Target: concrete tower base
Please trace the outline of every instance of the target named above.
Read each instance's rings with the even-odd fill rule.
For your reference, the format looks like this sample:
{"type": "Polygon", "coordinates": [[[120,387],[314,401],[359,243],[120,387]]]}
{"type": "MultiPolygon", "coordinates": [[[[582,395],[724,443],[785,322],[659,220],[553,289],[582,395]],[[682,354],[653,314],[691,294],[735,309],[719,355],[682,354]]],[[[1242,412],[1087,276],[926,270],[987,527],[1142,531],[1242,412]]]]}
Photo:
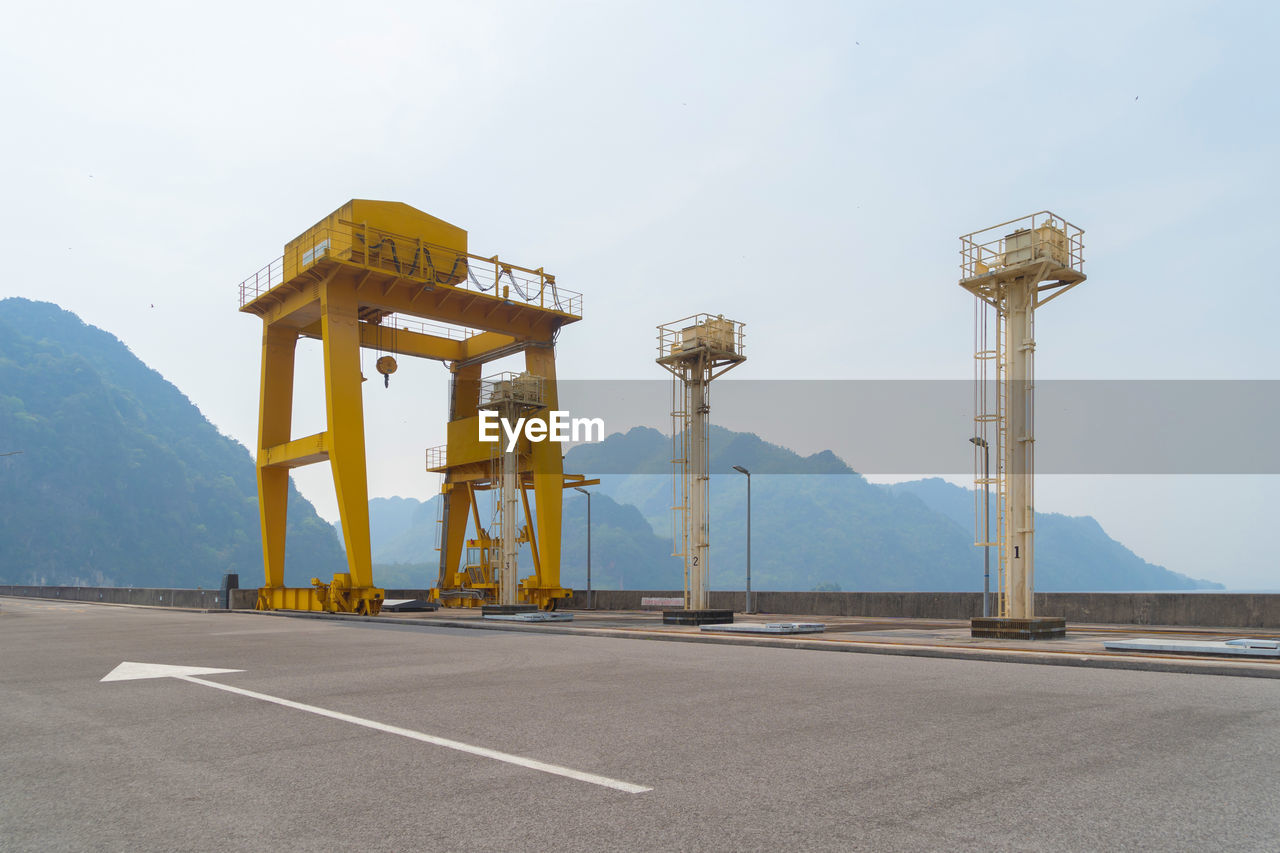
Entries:
{"type": "Polygon", "coordinates": [[[971,637],[979,638],[1022,639],[1026,640],[1066,638],[1066,623],[1063,617],[1035,617],[1027,619],[994,617],[976,617],[971,619],[971,637]]]}
{"type": "Polygon", "coordinates": [[[682,625],[726,624],[734,622],[733,610],[711,609],[701,610],[672,610],[663,612],[663,624],[682,625]]]}
{"type": "Polygon", "coordinates": [[[533,604],[493,604],[491,605],[482,605],[482,615],[510,615],[519,613],[538,612],[538,607],[533,604]]]}

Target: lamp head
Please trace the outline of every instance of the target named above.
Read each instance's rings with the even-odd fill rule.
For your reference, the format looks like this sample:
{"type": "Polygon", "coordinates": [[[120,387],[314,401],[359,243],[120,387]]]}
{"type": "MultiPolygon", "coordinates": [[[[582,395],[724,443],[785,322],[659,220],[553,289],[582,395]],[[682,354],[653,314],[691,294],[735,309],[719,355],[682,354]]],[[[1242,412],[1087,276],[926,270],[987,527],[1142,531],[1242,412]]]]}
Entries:
{"type": "Polygon", "coordinates": [[[969,439],[970,442],[979,447],[986,448],[988,445],[987,441],[981,437],[973,437],[969,439]]]}
{"type": "Polygon", "coordinates": [[[733,465],[733,469],[745,475],[750,476],[750,472],[745,468],[738,465],[733,465]]]}

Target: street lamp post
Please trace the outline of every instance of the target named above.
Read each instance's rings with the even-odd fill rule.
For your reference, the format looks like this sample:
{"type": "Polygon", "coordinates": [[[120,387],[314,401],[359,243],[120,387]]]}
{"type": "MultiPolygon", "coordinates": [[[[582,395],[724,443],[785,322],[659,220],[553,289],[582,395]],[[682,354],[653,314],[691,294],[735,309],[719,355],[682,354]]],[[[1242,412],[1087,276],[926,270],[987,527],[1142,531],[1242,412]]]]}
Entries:
{"type": "Polygon", "coordinates": [[[749,614],[753,613],[751,598],[751,474],[745,467],[734,465],[733,469],[747,476],[747,538],[746,561],[746,597],[744,613],[749,614]]]}
{"type": "Polygon", "coordinates": [[[587,610],[593,609],[593,599],[591,583],[591,492],[579,487],[573,487],[577,491],[587,496],[587,567],[586,571],[587,593],[587,610]]]}
{"type": "Polygon", "coordinates": [[[972,437],[969,441],[983,450],[984,460],[983,495],[984,504],[983,508],[984,528],[984,577],[983,600],[983,617],[990,617],[990,599],[989,586],[990,564],[990,529],[989,520],[990,498],[989,455],[989,444],[983,437],[972,437]]]}

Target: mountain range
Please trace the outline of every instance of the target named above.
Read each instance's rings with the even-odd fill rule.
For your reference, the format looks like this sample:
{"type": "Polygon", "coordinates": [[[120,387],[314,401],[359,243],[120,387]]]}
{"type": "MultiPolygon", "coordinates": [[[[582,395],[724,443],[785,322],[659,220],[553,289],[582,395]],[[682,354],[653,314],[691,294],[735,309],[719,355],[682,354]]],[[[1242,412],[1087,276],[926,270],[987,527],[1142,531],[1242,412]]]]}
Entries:
{"type": "MultiPolygon", "coordinates": [[[[870,483],[829,450],[804,457],[752,434],[710,427],[711,585],[718,589],[741,589],[745,584],[746,478],[732,469],[737,464],[752,472],[752,582],[755,589],[805,589],[958,591],[981,589],[983,550],[974,546],[974,492],[937,478],[885,485],[870,483]]],[[[671,438],[655,430],[639,426],[598,443],[574,446],[566,456],[566,470],[600,477],[592,496],[593,586],[600,588],[672,589],[682,586],[682,566],[671,554],[672,497],[671,438]]],[[[1107,535],[1094,518],[1037,512],[1037,590],[1157,590],[1221,588],[1221,584],[1193,579],[1147,562],[1107,535]]],[[[378,571],[414,588],[435,578],[437,500],[394,498],[371,500],[371,530],[378,571]]],[[[563,531],[562,583],[579,588],[585,584],[585,497],[567,491],[563,531]]]]}
{"type": "MultiPolygon", "coordinates": [[[[0,299],[0,455],[0,486],[0,583],[189,587],[217,585],[224,573],[239,573],[244,587],[260,584],[262,565],[253,459],[245,447],[219,432],[179,390],[134,356],[122,342],[51,303],[0,299]]],[[[981,588],[981,550],[972,546],[972,492],[937,479],[883,486],[869,483],[829,450],[804,457],[749,433],[711,428],[711,582],[716,589],[742,588],[745,563],[747,481],[731,467],[738,464],[752,471],[752,584],[757,589],[966,590],[981,588]]],[[[591,497],[592,581],[597,588],[673,589],[681,586],[682,566],[671,554],[671,439],[654,429],[638,428],[568,450],[565,470],[591,475],[603,471],[591,497]]],[[[1146,562],[1108,536],[1093,518],[1037,515],[1037,588],[1043,590],[1185,589],[1215,587],[1146,562]]],[[[370,504],[376,582],[388,588],[430,587],[436,575],[436,501],[376,497],[370,504]]],[[[291,489],[285,582],[296,587],[345,568],[338,535],[300,494],[291,489]]],[[[579,589],[586,583],[586,498],[570,490],[565,499],[562,583],[579,589]]]]}

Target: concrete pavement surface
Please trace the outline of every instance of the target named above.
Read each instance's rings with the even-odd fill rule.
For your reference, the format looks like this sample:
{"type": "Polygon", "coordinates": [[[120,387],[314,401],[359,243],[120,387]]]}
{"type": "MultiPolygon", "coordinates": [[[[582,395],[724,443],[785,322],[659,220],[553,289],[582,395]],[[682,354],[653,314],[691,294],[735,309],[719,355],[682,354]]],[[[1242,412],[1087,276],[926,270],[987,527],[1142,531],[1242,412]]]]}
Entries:
{"type": "Polygon", "coordinates": [[[1273,679],[1016,664],[967,659],[824,653],[800,648],[649,641],[619,637],[403,626],[395,623],[277,618],[0,598],[0,850],[397,850],[832,850],[1275,850],[1280,833],[1280,683],[1273,679]],[[636,794],[351,722],[365,721],[645,787],[636,794]],[[123,661],[243,670],[198,676],[242,692],[171,678],[101,682],[123,661]]]}

